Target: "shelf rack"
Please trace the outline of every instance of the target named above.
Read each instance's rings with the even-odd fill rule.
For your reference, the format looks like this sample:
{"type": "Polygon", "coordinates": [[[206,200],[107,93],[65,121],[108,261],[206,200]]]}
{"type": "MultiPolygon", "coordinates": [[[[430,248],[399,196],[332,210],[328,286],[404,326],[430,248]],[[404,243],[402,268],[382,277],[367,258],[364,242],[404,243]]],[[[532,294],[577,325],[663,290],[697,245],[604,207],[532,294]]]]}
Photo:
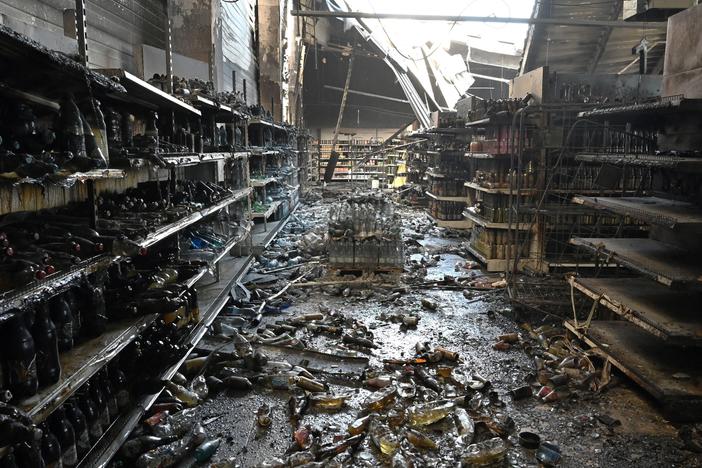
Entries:
{"type": "Polygon", "coordinates": [[[697,285],[702,284],[702,259],[699,254],[695,254],[685,249],[648,238],[575,238],[570,239],[572,244],[588,249],[596,255],[604,259],[604,263],[618,263],[649,277],[662,284],[670,287],[674,286],[697,285]]]}
{"type": "Polygon", "coordinates": [[[465,209],[463,212],[463,216],[472,222],[473,224],[482,226],[489,229],[499,229],[503,230],[512,229],[523,231],[529,231],[533,227],[528,223],[513,223],[515,224],[492,222],[487,220],[483,217],[475,212],[474,208],[470,207],[465,209]]]}
{"type": "Polygon", "coordinates": [[[509,195],[510,193],[522,195],[532,195],[536,194],[539,190],[530,188],[520,189],[517,193],[517,189],[510,189],[510,187],[498,187],[490,188],[471,181],[472,182],[465,182],[464,186],[474,190],[486,193],[495,194],[509,195]]]}
{"type": "Polygon", "coordinates": [[[251,192],[251,188],[238,189],[234,194],[209,207],[203,208],[202,210],[196,211],[185,217],[173,223],[161,227],[143,239],[136,242],[141,248],[147,248],[174,234],[212,214],[248,196],[251,192]]]}
{"type": "Polygon", "coordinates": [[[702,417],[702,388],[694,376],[699,375],[699,366],[696,359],[691,359],[687,350],[661,341],[652,340],[648,333],[629,321],[592,321],[586,332],[576,327],[572,321],[568,320],[564,324],[570,331],[594,349],[655,398],[660,404],[666,419],[677,421],[695,421],[702,417]]]}
{"type": "Polygon", "coordinates": [[[425,194],[430,198],[440,201],[464,202],[467,200],[467,196],[445,196],[435,195],[432,193],[426,190],[425,194]]]}
{"type": "Polygon", "coordinates": [[[18,403],[18,407],[27,413],[36,423],[40,423],[52,412],[70,398],[77,389],[86,382],[101,369],[115,356],[137,337],[136,336],[151,325],[158,318],[157,313],[130,320],[109,323],[107,331],[100,336],[78,345],[66,352],[60,353],[61,373],[61,379],[55,384],[47,387],[41,388],[37,394],[18,403]]]}
{"type": "Polygon", "coordinates": [[[575,160],[583,162],[608,164],[620,166],[634,166],[672,170],[683,172],[696,173],[702,173],[702,157],[681,156],[665,154],[629,154],[607,153],[581,153],[575,155],[575,160]]]}
{"type": "MultiPolygon", "coordinates": [[[[188,345],[188,349],[177,362],[161,373],[159,380],[163,382],[168,381],[173,377],[187,357],[193,351],[228,300],[230,290],[245,274],[253,261],[254,257],[250,256],[230,260],[221,266],[227,279],[199,289],[199,301],[205,305],[202,309],[200,322],[192,329],[184,341],[188,345]]],[[[100,439],[77,466],[89,468],[106,466],[115,455],[144,414],[162,394],[162,389],[154,393],[140,396],[131,409],[118,417],[104,433],[100,439]]]]}
{"type": "Polygon", "coordinates": [[[702,342],[702,323],[699,319],[699,306],[702,301],[702,293],[694,291],[676,291],[646,278],[580,278],[572,275],[568,280],[572,286],[619,316],[631,322],[659,338],[677,346],[699,346],[702,342]]]}
{"type": "Polygon", "coordinates": [[[657,224],[672,229],[676,227],[702,227],[702,210],[691,203],[656,197],[596,197],[576,196],[571,200],[575,203],[633,218],[652,224],[657,224]]]}
{"type": "Polygon", "coordinates": [[[182,111],[199,117],[202,115],[201,111],[181,100],[169,94],[162,91],[154,86],[123,69],[99,69],[95,71],[106,76],[117,78],[119,82],[127,91],[128,99],[147,108],[155,109],[159,107],[174,110],[182,111]]]}
{"type": "MultiPolygon", "coordinates": [[[[0,24],[0,54],[17,78],[8,73],[7,82],[0,85],[0,95],[22,100],[51,113],[60,112],[59,100],[64,93],[84,94],[86,88],[107,107],[128,111],[139,120],[147,110],[158,111],[167,124],[186,119],[192,123],[214,117],[216,122],[233,122],[238,128],[246,118],[242,113],[205,96],[176,97],[162,91],[127,71],[118,69],[91,70],[20,36],[0,24]],[[30,78],[16,71],[28,68],[32,70],[30,78]],[[46,87],[41,84],[48,76],[54,86],[46,87]]],[[[57,384],[40,389],[35,396],[18,403],[36,422],[40,423],[156,320],[157,314],[132,319],[109,322],[105,333],[98,337],[78,344],[72,350],[60,354],[62,376],[57,384]]],[[[100,190],[123,190],[138,183],[160,177],[168,170],[170,178],[180,174],[194,174],[192,167],[206,163],[247,158],[253,154],[247,149],[243,151],[162,153],[151,158],[146,149],[141,160],[138,154],[130,154],[128,169],[104,169],[69,174],[64,171],[43,178],[41,182],[49,186],[53,183],[66,187],[85,182],[89,190],[75,190],[81,201],[86,199],[96,207],[95,199],[100,190]]],[[[160,377],[164,380],[170,379],[197,344],[226,303],[232,286],[243,277],[253,261],[249,248],[244,257],[236,258],[230,255],[233,248],[251,237],[250,202],[242,209],[246,214],[247,228],[229,241],[208,264],[185,282],[187,288],[198,284],[201,319],[185,339],[190,348],[176,364],[162,372],[160,377]],[[224,279],[211,285],[202,285],[204,277],[212,267],[221,268],[224,279]]],[[[115,262],[126,260],[127,256],[104,254],[83,261],[69,269],[56,272],[39,281],[0,295],[0,324],[9,317],[8,310],[24,308],[67,290],[81,278],[104,270],[115,262]]],[[[114,454],[144,413],[158,397],[161,392],[140,398],[136,410],[118,417],[84,461],[81,466],[104,466],[114,454]]],[[[150,247],[232,204],[249,198],[253,190],[246,186],[222,200],[157,229],[135,242],[139,247],[150,247]]],[[[254,155],[289,155],[288,143],[282,142],[283,147],[268,149],[254,149],[254,155]]],[[[287,135],[294,134],[290,127],[268,122],[260,122],[253,118],[253,124],[261,123],[287,135]]],[[[292,179],[291,203],[300,186],[292,179]]],[[[196,173],[209,173],[212,167],[206,166],[196,173]]],[[[247,145],[248,135],[242,145],[230,144],[235,148],[247,145]]],[[[93,215],[90,221],[95,225],[98,216],[93,215]]],[[[307,160],[299,152],[296,160],[307,160]]],[[[33,181],[12,179],[21,184],[33,181]]],[[[248,164],[242,164],[243,170],[248,172],[248,164]]],[[[278,233],[278,228],[269,237],[278,233]]]]}
{"type": "Polygon", "coordinates": [[[473,225],[470,221],[466,220],[444,220],[438,219],[430,215],[428,215],[430,218],[437,226],[450,229],[469,229],[473,227],[473,225]]]}
{"type": "Polygon", "coordinates": [[[12,309],[25,307],[67,290],[76,280],[86,275],[94,273],[103,269],[110,265],[113,260],[112,256],[104,254],[83,261],[68,270],[61,270],[26,286],[15,290],[4,293],[0,298],[0,323],[4,322],[10,316],[6,313],[12,309]]]}

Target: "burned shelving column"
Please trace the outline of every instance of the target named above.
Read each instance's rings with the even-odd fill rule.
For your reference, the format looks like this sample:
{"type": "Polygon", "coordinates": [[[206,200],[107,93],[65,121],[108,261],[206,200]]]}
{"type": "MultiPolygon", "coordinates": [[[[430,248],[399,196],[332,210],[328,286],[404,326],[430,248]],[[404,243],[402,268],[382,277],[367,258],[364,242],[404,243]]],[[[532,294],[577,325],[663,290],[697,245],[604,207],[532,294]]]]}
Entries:
{"type": "MultiPolygon", "coordinates": [[[[429,169],[434,156],[438,155],[437,144],[430,138],[425,138],[424,142],[410,146],[407,151],[406,170],[406,183],[409,189],[405,198],[409,200],[412,205],[417,206],[427,206],[429,199],[426,195],[429,179],[426,173],[429,169]]],[[[409,135],[412,139],[419,138],[426,135],[414,132],[409,135]]]]}
{"type": "Polygon", "coordinates": [[[298,205],[301,185],[298,164],[302,153],[298,148],[297,128],[281,123],[275,123],[259,111],[253,110],[254,116],[248,122],[249,129],[251,184],[254,190],[253,195],[252,216],[254,220],[260,220],[260,225],[254,225],[256,236],[254,244],[258,246],[267,244],[283,226],[289,215],[298,205]],[[269,230],[270,224],[275,226],[269,230]]]}
{"type": "Polygon", "coordinates": [[[576,302],[583,302],[575,319],[566,321],[566,327],[594,348],[656,399],[669,419],[682,421],[702,418],[702,389],[699,385],[702,369],[699,363],[702,355],[702,319],[699,315],[699,304],[702,297],[702,248],[698,240],[702,234],[702,201],[699,190],[702,178],[699,129],[702,124],[702,101],[699,92],[699,63],[688,70],[690,44],[700,40],[698,24],[702,14],[702,6],[671,17],[663,80],[663,97],[613,105],[604,105],[580,113],[579,117],[593,124],[597,144],[576,155],[578,161],[599,167],[622,178],[633,173],[637,190],[595,196],[586,192],[575,196],[573,200],[577,205],[617,219],[619,226],[637,226],[638,230],[622,229],[606,236],[594,228],[591,235],[571,236],[570,243],[590,255],[595,263],[607,268],[568,275],[568,282],[576,302]]]}
{"type": "Polygon", "coordinates": [[[426,171],[428,186],[426,194],[429,200],[428,213],[438,226],[457,229],[466,229],[471,227],[471,223],[464,219],[463,214],[467,201],[464,184],[468,177],[468,165],[462,150],[443,149],[433,156],[430,170],[426,171]]]}
{"type": "Polygon", "coordinates": [[[642,194],[599,197],[579,194],[572,199],[577,204],[617,218],[621,225],[635,224],[640,227],[636,237],[623,231],[614,236],[589,236],[571,237],[571,243],[594,256],[594,261],[602,265],[623,267],[615,277],[582,273],[569,276],[570,287],[584,295],[586,308],[604,306],[592,322],[583,324],[573,320],[565,322],[568,328],[600,351],[616,366],[653,396],[661,405],[668,418],[679,420],[698,419],[702,414],[702,391],[695,382],[702,374],[699,364],[702,330],[702,320],[697,312],[702,293],[702,252],[698,241],[702,231],[702,209],[697,188],[701,180],[697,146],[693,139],[667,139],[662,133],[679,123],[702,122],[702,101],[675,97],[657,99],[632,105],[604,107],[582,113],[580,117],[601,122],[604,128],[625,128],[628,139],[610,140],[598,150],[577,156],[592,163],[614,167],[623,172],[644,170],[650,187],[642,194]]]}
{"type": "MultiPolygon", "coordinates": [[[[0,266],[0,328],[6,339],[0,357],[3,372],[0,388],[3,399],[27,414],[20,425],[70,419],[80,412],[86,419],[77,424],[76,447],[65,445],[65,465],[101,466],[107,463],[174,373],[170,367],[185,358],[227,302],[229,291],[251,264],[250,248],[242,248],[250,236],[248,154],[230,140],[217,142],[216,132],[199,118],[215,109],[208,101],[189,104],[121,70],[106,71],[112,80],[0,26],[0,58],[8,67],[1,84],[3,123],[0,127],[3,182],[0,186],[3,250],[0,266]],[[221,280],[208,286],[202,279],[210,271],[221,271],[221,280]]],[[[26,457],[39,452],[38,440],[21,438],[11,452],[19,466],[31,466],[26,457]]],[[[216,103],[215,127],[229,109],[216,103]]]]}
{"type": "Polygon", "coordinates": [[[296,144],[294,150],[297,158],[296,173],[297,182],[300,186],[299,195],[303,194],[307,192],[310,180],[309,173],[311,163],[310,159],[309,144],[311,138],[308,129],[297,129],[296,140],[296,144]]]}
{"type": "MultiPolygon", "coordinates": [[[[467,124],[475,129],[469,155],[473,163],[474,180],[467,184],[473,206],[465,212],[469,219],[481,215],[482,230],[474,229],[472,238],[482,247],[481,254],[495,254],[494,266],[503,266],[508,275],[510,299],[517,305],[539,309],[561,307],[564,312],[570,310],[569,296],[559,275],[564,271],[601,268],[568,242],[570,238],[594,230],[614,236],[617,232],[641,233],[641,226],[635,222],[620,223],[617,219],[585,206],[572,204],[571,199],[578,193],[594,195],[633,194],[646,190],[648,180],[638,171],[621,172],[617,169],[579,160],[577,154],[602,141],[604,131],[593,123],[578,118],[578,113],[615,99],[633,101],[651,96],[659,88],[660,79],[655,76],[583,75],[552,72],[543,67],[516,78],[512,82],[510,100],[469,102],[467,124]]],[[[609,128],[609,133],[617,139],[626,134],[625,129],[609,128]]]]}
{"type": "Polygon", "coordinates": [[[470,161],[471,179],[464,184],[468,191],[468,206],[462,214],[474,224],[469,245],[470,252],[486,265],[487,271],[505,271],[513,267],[520,270],[528,266],[536,267],[534,247],[534,231],[539,227],[529,222],[533,219],[527,216],[517,216],[513,207],[531,203],[536,195],[538,155],[531,143],[530,138],[535,123],[529,121],[515,132],[511,129],[516,115],[528,104],[523,99],[495,100],[479,100],[474,98],[469,102],[466,126],[474,130],[469,149],[465,156],[470,161]],[[518,158],[513,157],[511,137],[523,137],[524,143],[518,158]]]}
{"type": "Polygon", "coordinates": [[[425,194],[428,201],[428,214],[439,227],[455,229],[470,229],[473,224],[464,218],[463,212],[468,201],[466,190],[463,183],[470,178],[470,169],[468,161],[465,157],[466,142],[471,132],[463,126],[463,120],[457,118],[455,112],[435,112],[434,117],[435,127],[410,135],[414,138],[425,138],[427,142],[426,150],[422,151],[419,156],[427,184],[425,194]],[[423,162],[426,161],[426,170],[423,162]]]}

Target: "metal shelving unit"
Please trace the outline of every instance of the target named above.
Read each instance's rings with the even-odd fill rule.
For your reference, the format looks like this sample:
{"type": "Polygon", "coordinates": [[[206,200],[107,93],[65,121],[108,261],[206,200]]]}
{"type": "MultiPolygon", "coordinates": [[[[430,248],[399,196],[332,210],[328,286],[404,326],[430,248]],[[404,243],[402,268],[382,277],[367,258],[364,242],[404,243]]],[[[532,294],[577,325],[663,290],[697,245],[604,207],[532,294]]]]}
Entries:
{"type": "MultiPolygon", "coordinates": [[[[222,270],[226,279],[199,289],[199,302],[203,304],[200,322],[193,328],[183,342],[188,345],[188,349],[175,364],[164,370],[160,375],[160,381],[169,381],[178,370],[187,357],[195,348],[228,300],[230,290],[244,276],[253,260],[253,256],[227,260],[222,270]]],[[[132,408],[117,418],[85,457],[79,462],[78,467],[84,467],[89,468],[106,466],[127,439],[131,431],[138,423],[144,414],[160,396],[163,388],[155,393],[138,396],[132,408]]]]}

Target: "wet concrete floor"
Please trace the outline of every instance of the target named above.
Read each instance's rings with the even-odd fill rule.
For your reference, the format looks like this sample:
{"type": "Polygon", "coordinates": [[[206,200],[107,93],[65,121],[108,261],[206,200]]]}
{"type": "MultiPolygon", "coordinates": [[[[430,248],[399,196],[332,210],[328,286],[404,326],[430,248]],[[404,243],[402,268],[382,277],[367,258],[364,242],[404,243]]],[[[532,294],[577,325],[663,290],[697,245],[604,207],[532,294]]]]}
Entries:
{"type": "MultiPolygon", "coordinates": [[[[368,287],[347,290],[344,297],[344,287],[297,288],[295,293],[300,295],[284,313],[267,316],[265,322],[328,309],[340,312],[365,324],[379,347],[364,355],[369,359],[368,376],[375,371],[384,373],[382,358],[409,359],[415,355],[415,342],[424,341],[458,352],[461,358],[453,371],[467,375],[476,373],[489,380],[500,401],[482,404],[495,419],[510,417],[514,422],[514,428],[506,439],[509,448],[508,466],[539,466],[534,451],[521,448],[515,436],[524,429],[539,434],[542,440],[559,445],[562,455],[559,467],[621,467],[702,466],[702,457],[685,449],[677,434],[678,428],[664,420],[649,397],[616,372],[611,383],[602,393],[596,394],[586,390],[575,390],[564,400],[546,404],[533,397],[513,401],[508,392],[525,384],[525,379],[534,372],[533,359],[521,345],[504,352],[492,349],[498,335],[515,332],[524,334],[513,320],[513,313],[502,291],[476,291],[467,297],[459,290],[420,289],[411,287],[398,298],[388,302],[392,289],[368,287]],[[420,318],[417,327],[408,329],[389,319],[392,314],[416,314],[420,318]],[[438,309],[432,312],[421,305],[422,298],[438,303],[438,309]],[[606,426],[597,418],[604,415],[620,422],[613,426],[606,426]]],[[[288,413],[289,393],[256,386],[253,392],[243,393],[225,391],[207,400],[198,410],[209,434],[224,439],[213,461],[234,457],[240,466],[253,466],[275,457],[285,460],[292,443],[293,428],[288,413]],[[257,428],[255,412],[263,403],[272,407],[272,425],[266,429],[257,428]]],[[[362,409],[363,400],[373,392],[361,384],[362,376],[351,373],[348,379],[332,380],[331,392],[351,394],[344,408],[337,412],[309,409],[299,424],[319,430],[322,444],[338,440],[362,409]]],[[[409,466],[458,466],[463,448],[455,442],[455,426],[452,421],[441,421],[423,429],[439,446],[438,451],[422,451],[403,443],[409,466]]],[[[446,274],[456,275],[456,264],[467,260],[452,253],[461,239],[447,238],[434,229],[428,229],[422,245],[409,249],[407,263],[411,263],[411,252],[428,258],[440,254],[436,266],[427,269],[426,276],[435,280],[446,274]]],[[[324,223],[329,202],[315,201],[298,209],[296,219],[268,249],[271,253],[301,237],[289,232],[302,224],[308,231],[324,223]]],[[[367,437],[344,466],[392,466],[391,458],[383,456],[367,437]]],[[[323,335],[299,334],[308,348],[334,353],[339,339],[323,335]]],[[[426,225],[425,216],[420,210],[405,209],[406,234],[417,234],[414,228],[426,225]]],[[[433,391],[419,388],[417,402],[439,398],[433,391]]],[[[479,271],[461,269],[461,275],[481,275],[479,271]]],[[[339,371],[330,363],[329,374],[339,371]]]]}

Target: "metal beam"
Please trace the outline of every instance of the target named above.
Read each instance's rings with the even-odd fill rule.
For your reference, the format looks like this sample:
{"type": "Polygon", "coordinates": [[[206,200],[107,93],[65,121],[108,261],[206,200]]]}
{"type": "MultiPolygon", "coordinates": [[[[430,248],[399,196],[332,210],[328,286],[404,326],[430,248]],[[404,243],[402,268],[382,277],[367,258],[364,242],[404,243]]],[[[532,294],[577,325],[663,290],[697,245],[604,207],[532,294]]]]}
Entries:
{"type": "MultiPolygon", "coordinates": [[[[528,29],[525,44],[524,53],[523,53],[519,68],[519,75],[522,75],[531,70],[529,68],[530,63],[532,47],[535,42],[536,33],[537,33],[535,24],[531,24],[528,29]]],[[[532,13],[532,17],[536,18],[540,16],[541,9],[545,6],[543,5],[550,0],[544,0],[543,2],[535,1],[532,13]]]]}
{"type": "MultiPolygon", "coordinates": [[[[591,63],[588,69],[588,73],[593,74],[598,66],[599,62],[607,47],[613,28],[611,27],[604,27],[598,40],[598,43],[591,63]]],[[[619,14],[622,10],[622,4],[621,0],[616,0],[612,2],[610,14],[610,20],[616,20],[619,16],[619,14]]]]}
{"type": "MultiPolygon", "coordinates": [[[[619,74],[623,74],[627,72],[630,68],[637,64],[640,60],[640,56],[638,54],[634,60],[633,60],[618,72],[616,73],[619,74]]],[[[654,42],[649,48],[648,50],[649,52],[659,45],[665,45],[667,41],[657,41],[659,42],[654,42]]]]}
{"type": "MultiPolygon", "coordinates": [[[[400,103],[409,104],[408,100],[392,97],[371,93],[353,90],[349,89],[347,93],[358,95],[391,101],[400,103]]],[[[327,89],[344,92],[344,88],[327,85],[322,86],[327,89]]]]}
{"type": "Polygon", "coordinates": [[[339,130],[343,119],[343,115],[345,108],[351,79],[354,60],[354,54],[349,57],[348,65],[347,74],[341,102],[340,105],[338,117],[333,136],[332,142],[331,153],[335,153],[336,147],[338,140],[339,130]]]}
{"type": "Polygon", "coordinates": [[[526,18],[483,16],[468,16],[390,13],[351,12],[307,11],[294,10],[291,15],[324,18],[378,19],[454,22],[472,22],[514,24],[533,24],[566,26],[628,28],[633,29],[652,28],[651,23],[645,22],[612,21],[608,20],[594,20],[563,18],[526,18]]]}

